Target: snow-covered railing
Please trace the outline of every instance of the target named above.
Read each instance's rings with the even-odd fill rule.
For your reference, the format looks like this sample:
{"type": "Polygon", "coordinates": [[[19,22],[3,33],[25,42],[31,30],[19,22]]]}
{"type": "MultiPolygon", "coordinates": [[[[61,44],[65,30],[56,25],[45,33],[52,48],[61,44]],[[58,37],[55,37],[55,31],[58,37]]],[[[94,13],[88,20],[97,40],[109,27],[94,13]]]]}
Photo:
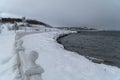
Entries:
{"type": "Polygon", "coordinates": [[[41,75],[44,71],[42,67],[39,65],[34,62],[37,60],[37,59],[39,55],[38,54],[36,51],[31,51],[31,52],[26,54],[25,52],[25,48],[21,45],[23,45],[23,41],[21,39],[20,41],[20,37],[18,34],[17,36],[19,36],[19,37],[16,38],[15,47],[15,53],[17,53],[17,62],[19,71],[22,78],[22,80],[42,80],[42,76],[41,75]]]}

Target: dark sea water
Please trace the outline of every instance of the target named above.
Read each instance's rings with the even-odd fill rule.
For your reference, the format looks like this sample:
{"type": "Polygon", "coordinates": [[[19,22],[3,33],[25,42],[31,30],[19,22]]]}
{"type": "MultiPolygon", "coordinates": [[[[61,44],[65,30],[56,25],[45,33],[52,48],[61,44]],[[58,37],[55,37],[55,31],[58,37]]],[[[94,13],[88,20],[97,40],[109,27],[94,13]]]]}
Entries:
{"type": "Polygon", "coordinates": [[[62,37],[58,39],[58,42],[64,45],[65,49],[72,51],[74,51],[80,54],[81,55],[83,55],[87,57],[97,58],[97,59],[93,60],[95,59],[88,58],[90,59],[94,62],[100,63],[104,63],[106,64],[115,66],[120,67],[120,31],[81,31],[78,33],[70,34],[66,36],[62,37]],[[97,60],[98,58],[98,61],[97,60]]]}

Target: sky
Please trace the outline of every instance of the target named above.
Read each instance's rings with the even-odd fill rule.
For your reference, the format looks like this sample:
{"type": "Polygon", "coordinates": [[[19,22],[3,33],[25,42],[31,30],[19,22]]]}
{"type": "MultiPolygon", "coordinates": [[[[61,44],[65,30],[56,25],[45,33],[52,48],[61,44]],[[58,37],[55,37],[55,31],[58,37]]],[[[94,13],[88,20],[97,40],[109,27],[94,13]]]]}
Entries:
{"type": "Polygon", "coordinates": [[[119,25],[120,19],[120,0],[0,0],[0,13],[11,13],[28,17],[28,18],[37,19],[50,25],[55,27],[66,26],[72,26],[76,27],[83,26],[89,26],[94,28],[103,29],[119,29],[120,31],[120,27],[115,25],[119,25]]]}

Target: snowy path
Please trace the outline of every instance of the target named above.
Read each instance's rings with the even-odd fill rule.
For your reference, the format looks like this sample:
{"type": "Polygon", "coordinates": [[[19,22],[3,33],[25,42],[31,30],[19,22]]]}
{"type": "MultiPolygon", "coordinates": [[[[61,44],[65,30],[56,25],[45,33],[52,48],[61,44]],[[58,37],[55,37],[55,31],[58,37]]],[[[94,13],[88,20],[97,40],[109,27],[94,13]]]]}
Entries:
{"type": "MultiPolygon", "coordinates": [[[[43,80],[120,80],[120,69],[119,69],[115,67],[109,66],[102,64],[97,64],[90,61],[84,57],[77,54],[76,53],[64,50],[63,46],[57,43],[55,39],[58,35],[63,34],[63,31],[50,31],[52,32],[47,32],[39,33],[35,34],[27,35],[23,37],[22,38],[24,42],[23,46],[25,47],[26,51],[26,53],[28,53],[32,50],[39,52],[39,57],[37,61],[37,63],[43,67],[45,71],[45,73],[43,73],[43,80]]],[[[4,34],[0,34],[0,80],[18,80],[20,79],[18,73],[17,75],[17,70],[14,69],[16,61],[16,54],[12,54],[14,53],[13,51],[15,39],[15,34],[11,32],[8,32],[4,34]]]]}
{"type": "Polygon", "coordinates": [[[14,68],[15,62],[16,60],[14,56],[16,55],[14,54],[13,53],[13,49],[15,38],[15,34],[11,32],[6,32],[8,33],[4,33],[0,34],[0,80],[13,80],[15,76],[13,70],[13,66],[14,68]]]}
{"type": "Polygon", "coordinates": [[[68,51],[64,50],[62,45],[58,44],[55,39],[56,36],[62,33],[63,32],[58,32],[54,31],[52,32],[48,32],[36,34],[29,35],[22,38],[24,41],[24,46],[26,50],[26,53],[28,53],[32,50],[37,50],[35,51],[39,52],[39,60],[38,58],[37,63],[41,65],[44,68],[45,72],[43,75],[43,80],[120,80],[120,69],[119,69],[115,67],[109,66],[102,64],[97,64],[90,61],[84,57],[76,54],[73,52],[68,51]]]}

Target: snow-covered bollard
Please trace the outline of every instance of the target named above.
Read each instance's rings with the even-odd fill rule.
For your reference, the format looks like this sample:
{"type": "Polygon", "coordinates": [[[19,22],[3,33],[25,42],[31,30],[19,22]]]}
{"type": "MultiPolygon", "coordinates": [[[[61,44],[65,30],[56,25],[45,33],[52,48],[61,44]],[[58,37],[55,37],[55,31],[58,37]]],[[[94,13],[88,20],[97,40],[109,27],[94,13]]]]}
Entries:
{"type": "Polygon", "coordinates": [[[38,53],[35,51],[31,51],[30,53],[26,54],[25,53],[20,51],[19,53],[20,61],[20,67],[19,67],[21,75],[23,80],[42,80],[42,74],[44,71],[44,69],[39,65],[34,62],[36,61],[38,57],[38,53]]]}
{"type": "Polygon", "coordinates": [[[23,45],[23,41],[21,40],[19,40],[15,42],[16,52],[19,53],[19,51],[24,51],[26,49],[21,45],[23,45]]]}
{"type": "Polygon", "coordinates": [[[2,18],[0,16],[0,34],[2,31],[2,25],[1,27],[2,23],[2,18]]]}
{"type": "Polygon", "coordinates": [[[42,74],[44,71],[44,69],[39,65],[35,63],[35,62],[39,56],[37,52],[35,51],[31,51],[30,53],[26,54],[25,53],[25,48],[21,45],[23,45],[23,40],[17,40],[15,44],[15,49],[17,56],[17,60],[18,68],[20,72],[22,79],[23,80],[42,80],[42,74]]]}
{"type": "MultiPolygon", "coordinates": [[[[17,40],[15,43],[15,52],[17,55],[16,59],[17,57],[17,61],[18,69],[22,70],[21,69],[21,64],[22,66],[21,61],[20,54],[22,54],[23,55],[25,50],[26,49],[22,46],[23,42],[22,40],[17,40]]],[[[21,71],[20,70],[20,72],[21,72],[21,71]]]]}
{"type": "Polygon", "coordinates": [[[42,80],[42,74],[44,71],[44,69],[39,65],[34,62],[37,60],[37,59],[39,55],[38,54],[36,51],[31,51],[28,55],[27,53],[27,57],[29,62],[28,63],[28,67],[25,72],[25,74],[27,77],[28,78],[24,80],[42,80]]]}
{"type": "Polygon", "coordinates": [[[25,26],[26,26],[26,17],[22,17],[22,22],[25,28],[25,33],[27,29],[25,26]]]}
{"type": "Polygon", "coordinates": [[[13,29],[15,32],[16,34],[16,32],[19,28],[16,21],[15,23],[14,21],[13,29]]]}

